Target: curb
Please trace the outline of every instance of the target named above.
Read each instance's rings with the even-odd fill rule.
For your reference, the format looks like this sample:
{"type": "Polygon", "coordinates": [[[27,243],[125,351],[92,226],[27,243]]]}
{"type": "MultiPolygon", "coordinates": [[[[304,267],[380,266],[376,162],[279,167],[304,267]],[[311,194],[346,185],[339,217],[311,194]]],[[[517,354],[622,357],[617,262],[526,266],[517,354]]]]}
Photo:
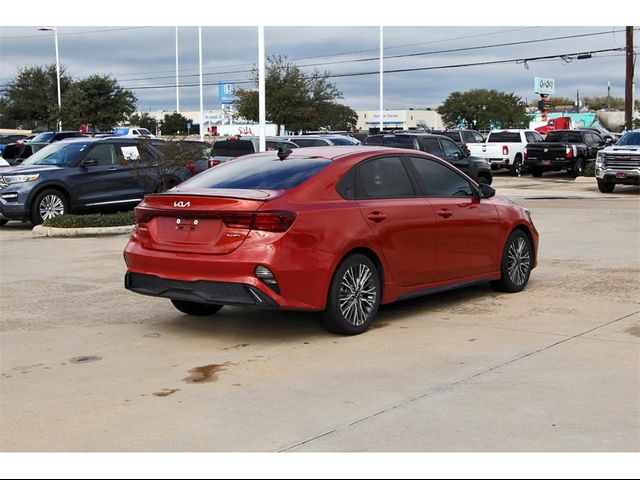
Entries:
{"type": "Polygon", "coordinates": [[[34,227],[32,231],[33,237],[60,237],[64,238],[81,237],[87,237],[113,235],[130,234],[134,227],[133,225],[126,226],[106,227],[69,228],[63,228],[47,227],[40,225],[34,227]]]}

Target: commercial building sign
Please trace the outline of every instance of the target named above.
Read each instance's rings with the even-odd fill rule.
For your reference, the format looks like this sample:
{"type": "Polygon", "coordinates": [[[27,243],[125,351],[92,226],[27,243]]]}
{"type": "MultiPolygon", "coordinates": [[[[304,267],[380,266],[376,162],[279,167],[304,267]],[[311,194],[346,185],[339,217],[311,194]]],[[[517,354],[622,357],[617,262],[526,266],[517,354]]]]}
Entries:
{"type": "Polygon", "coordinates": [[[234,103],[235,99],[235,85],[231,83],[222,83],[222,81],[219,85],[219,100],[220,104],[230,104],[234,103]]]}
{"type": "Polygon", "coordinates": [[[551,78],[535,77],[534,80],[534,93],[539,94],[550,95],[554,94],[555,84],[555,80],[551,78]]]}

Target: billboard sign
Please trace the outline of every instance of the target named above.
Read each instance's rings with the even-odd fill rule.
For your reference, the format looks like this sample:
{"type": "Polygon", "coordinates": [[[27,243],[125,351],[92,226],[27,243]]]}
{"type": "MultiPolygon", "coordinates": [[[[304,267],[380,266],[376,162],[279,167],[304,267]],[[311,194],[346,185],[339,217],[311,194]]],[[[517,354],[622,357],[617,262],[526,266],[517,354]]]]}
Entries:
{"type": "Polygon", "coordinates": [[[234,103],[235,99],[235,85],[231,83],[222,83],[222,81],[219,85],[219,100],[220,104],[230,104],[234,103]]]}
{"type": "Polygon", "coordinates": [[[554,79],[550,78],[536,77],[534,79],[534,93],[538,94],[551,95],[554,93],[555,83],[554,79]]]}

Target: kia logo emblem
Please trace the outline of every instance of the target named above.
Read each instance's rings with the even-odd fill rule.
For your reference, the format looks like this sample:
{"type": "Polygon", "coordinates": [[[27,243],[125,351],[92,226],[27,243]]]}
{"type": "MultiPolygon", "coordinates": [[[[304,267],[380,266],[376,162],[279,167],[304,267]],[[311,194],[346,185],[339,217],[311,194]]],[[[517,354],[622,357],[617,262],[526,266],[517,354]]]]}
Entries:
{"type": "Polygon", "coordinates": [[[187,208],[190,207],[190,203],[188,200],[187,202],[181,201],[177,201],[172,205],[175,207],[183,208],[187,208]]]}

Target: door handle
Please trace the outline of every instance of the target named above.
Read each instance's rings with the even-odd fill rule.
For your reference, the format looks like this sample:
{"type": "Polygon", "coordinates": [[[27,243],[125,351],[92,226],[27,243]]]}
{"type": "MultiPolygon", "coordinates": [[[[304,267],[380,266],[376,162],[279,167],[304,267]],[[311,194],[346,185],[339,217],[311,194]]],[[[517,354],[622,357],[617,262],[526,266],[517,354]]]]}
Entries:
{"type": "Polygon", "coordinates": [[[116,171],[117,169],[117,167],[112,167],[107,170],[109,171],[116,171]]]}
{"type": "Polygon", "coordinates": [[[371,220],[377,223],[381,222],[382,221],[386,218],[386,216],[383,212],[377,211],[375,211],[368,214],[367,215],[367,219],[371,220]]]}
{"type": "Polygon", "coordinates": [[[453,213],[453,212],[447,209],[440,209],[436,214],[446,219],[447,218],[449,218],[453,213]]]}

